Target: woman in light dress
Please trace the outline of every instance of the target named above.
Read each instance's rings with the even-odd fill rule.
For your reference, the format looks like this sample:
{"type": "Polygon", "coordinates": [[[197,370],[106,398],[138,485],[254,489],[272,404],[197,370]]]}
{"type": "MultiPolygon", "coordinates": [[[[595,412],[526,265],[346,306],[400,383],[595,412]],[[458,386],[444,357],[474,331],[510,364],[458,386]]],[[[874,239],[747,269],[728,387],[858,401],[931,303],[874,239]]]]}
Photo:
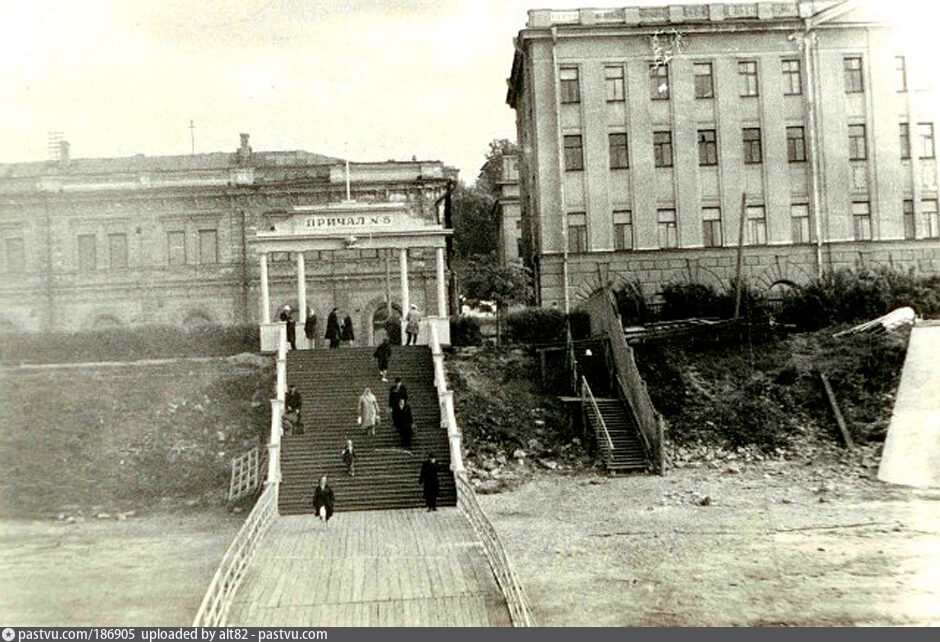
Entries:
{"type": "Polygon", "coordinates": [[[377,399],[371,389],[367,387],[359,399],[358,411],[359,415],[359,422],[362,427],[373,436],[375,435],[375,427],[380,421],[380,416],[377,403],[377,399]]]}

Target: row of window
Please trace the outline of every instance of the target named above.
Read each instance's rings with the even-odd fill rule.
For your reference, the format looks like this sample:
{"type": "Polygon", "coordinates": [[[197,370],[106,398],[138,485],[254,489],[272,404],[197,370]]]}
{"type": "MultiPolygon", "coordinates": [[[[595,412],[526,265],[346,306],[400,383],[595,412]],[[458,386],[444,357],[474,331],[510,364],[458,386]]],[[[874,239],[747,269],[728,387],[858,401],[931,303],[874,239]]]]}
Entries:
{"type": "MultiPolygon", "coordinates": [[[[717,134],[715,129],[706,129],[697,131],[698,161],[700,166],[713,166],[718,164],[717,143],[717,134]]],[[[609,169],[629,169],[629,163],[627,133],[610,133],[608,137],[609,169]]],[[[672,131],[653,131],[654,166],[659,167],[673,167],[673,153],[672,131]]],[[[745,165],[762,163],[761,128],[742,128],[743,157],[745,165]]],[[[580,171],[584,168],[582,135],[564,135],[564,163],[566,171],[580,171]]],[[[787,160],[792,163],[806,161],[805,132],[803,126],[786,126],[787,160]]],[[[866,160],[868,148],[866,126],[862,124],[849,124],[848,132],[849,160],[866,160]]],[[[933,159],[935,152],[933,123],[918,123],[918,137],[920,159],[933,159]]],[[[910,159],[911,153],[909,123],[900,123],[901,159],[910,159]]]]}
{"type": "MultiPolygon", "coordinates": [[[[753,205],[746,208],[745,231],[745,242],[749,245],[763,245],[767,243],[767,225],[764,205],[753,205]]],[[[632,212],[628,210],[614,210],[612,218],[613,224],[614,249],[620,251],[634,249],[634,233],[632,212]]],[[[658,245],[660,249],[678,248],[678,230],[676,210],[671,208],[657,209],[657,225],[658,245]]],[[[723,246],[721,211],[719,207],[703,207],[700,212],[703,231],[703,243],[705,247],[719,247],[723,246]]],[[[568,251],[572,253],[588,252],[587,220],[585,212],[572,212],[567,215],[568,233],[568,251]]],[[[808,204],[792,204],[790,208],[791,222],[791,240],[795,244],[812,242],[809,208],[808,204]]],[[[866,201],[852,202],[853,236],[855,240],[869,240],[873,239],[870,203],[866,201]]],[[[924,238],[940,238],[940,222],[937,199],[924,199],[922,203],[924,238]]],[[[916,235],[913,200],[904,200],[903,213],[905,239],[914,239],[916,235]]]]}
{"type": "MultiPolygon", "coordinates": [[[[625,68],[623,64],[609,64],[604,66],[605,92],[607,103],[624,102],[626,98],[625,68]]],[[[563,66],[559,68],[560,91],[560,102],[566,104],[581,103],[580,70],[578,66],[563,66]]],[[[740,60],[737,65],[739,96],[744,97],[759,97],[758,60],[740,60]]],[[[713,62],[694,62],[693,67],[694,96],[698,99],[713,99],[715,94],[713,62]]],[[[649,64],[649,95],[652,100],[668,100],[670,96],[670,77],[668,64],[654,64],[649,64]]],[[[801,62],[798,58],[783,58],[781,64],[783,94],[789,96],[803,94],[801,62]]],[[[861,56],[845,56],[843,60],[845,93],[864,93],[863,61],[861,56]]],[[[906,62],[904,56],[896,56],[896,88],[898,92],[907,92],[907,79],[906,62]]]]}
{"type": "MultiPolygon", "coordinates": [[[[77,263],[79,271],[91,271],[104,267],[108,269],[122,269],[128,267],[128,254],[127,235],[123,233],[115,233],[107,235],[108,263],[104,265],[99,264],[97,234],[82,234],[77,236],[77,263]]],[[[186,245],[186,233],[182,231],[167,231],[166,236],[166,252],[167,264],[172,266],[189,264],[186,245]]],[[[218,246],[217,231],[213,229],[198,230],[198,253],[197,260],[199,264],[218,264],[218,246]]]]}

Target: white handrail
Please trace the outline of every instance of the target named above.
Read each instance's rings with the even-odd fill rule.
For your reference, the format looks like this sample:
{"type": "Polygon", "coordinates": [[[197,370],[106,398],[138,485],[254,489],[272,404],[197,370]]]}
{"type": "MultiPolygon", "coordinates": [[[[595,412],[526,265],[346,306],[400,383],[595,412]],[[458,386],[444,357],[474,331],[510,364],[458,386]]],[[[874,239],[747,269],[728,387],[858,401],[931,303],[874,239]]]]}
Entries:
{"type": "Polygon", "coordinates": [[[430,344],[435,373],[434,382],[437,390],[442,426],[446,429],[448,437],[450,457],[450,468],[456,475],[464,471],[462,456],[462,439],[455,415],[452,392],[448,391],[443,362],[444,358],[439,339],[437,328],[434,324],[428,324],[430,344]]]}
{"type": "Polygon", "coordinates": [[[278,483],[266,487],[226,552],[208,588],[193,622],[193,626],[209,626],[214,627],[225,626],[227,616],[235,594],[244,576],[244,571],[251,561],[259,543],[277,516],[278,483]]]}
{"type": "Polygon", "coordinates": [[[474,490],[463,474],[455,475],[458,500],[458,506],[479,537],[485,554],[499,586],[505,598],[513,626],[518,627],[526,627],[535,626],[528,599],[517,577],[498,535],[477,501],[474,490]]]}

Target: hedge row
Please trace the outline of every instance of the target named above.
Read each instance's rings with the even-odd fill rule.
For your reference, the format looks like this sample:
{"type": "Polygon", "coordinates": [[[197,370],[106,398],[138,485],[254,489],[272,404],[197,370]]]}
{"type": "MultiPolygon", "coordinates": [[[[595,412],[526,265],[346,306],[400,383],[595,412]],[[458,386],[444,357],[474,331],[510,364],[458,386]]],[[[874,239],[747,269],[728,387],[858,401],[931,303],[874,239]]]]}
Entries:
{"type": "MultiPolygon", "coordinates": [[[[532,307],[510,313],[504,319],[504,329],[503,340],[512,343],[540,344],[562,342],[566,340],[566,318],[570,325],[573,339],[590,337],[591,332],[589,315],[582,311],[575,311],[568,315],[558,310],[532,307]]],[[[463,316],[452,318],[450,328],[452,346],[481,345],[483,341],[479,323],[475,318],[463,316]]]]}
{"type": "MultiPolygon", "coordinates": [[[[761,317],[773,314],[779,321],[807,329],[815,329],[837,323],[848,323],[876,317],[902,306],[911,306],[922,317],[940,316],[940,276],[926,276],[889,267],[879,267],[871,270],[856,270],[842,269],[828,272],[802,286],[793,288],[776,300],[769,299],[765,293],[747,284],[742,284],[740,314],[744,317],[761,317]]],[[[699,317],[730,318],[734,314],[735,296],[733,283],[721,290],[706,284],[677,282],[665,285],[660,293],[662,302],[655,314],[647,304],[640,287],[634,284],[626,285],[615,292],[618,308],[625,323],[644,323],[656,320],[672,320],[699,317]]]]}
{"type": "Polygon", "coordinates": [[[110,328],[69,333],[61,332],[0,335],[0,362],[7,364],[118,361],[197,356],[225,356],[248,352],[257,352],[259,348],[259,331],[257,326],[224,326],[202,325],[185,328],[174,326],[143,326],[127,328],[110,328]]]}

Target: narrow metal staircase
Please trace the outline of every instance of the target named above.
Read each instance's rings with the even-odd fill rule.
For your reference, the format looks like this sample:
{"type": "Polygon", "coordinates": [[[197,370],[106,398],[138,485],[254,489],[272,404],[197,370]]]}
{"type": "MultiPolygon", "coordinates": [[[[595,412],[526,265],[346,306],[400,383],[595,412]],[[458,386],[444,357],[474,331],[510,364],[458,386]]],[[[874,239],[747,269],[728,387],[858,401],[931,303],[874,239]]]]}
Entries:
{"type": "Polygon", "coordinates": [[[622,472],[646,470],[650,467],[645,447],[640,438],[638,430],[623,403],[620,399],[602,399],[596,399],[596,411],[593,403],[585,403],[585,415],[590,428],[595,433],[607,469],[612,472],[622,472]],[[609,442],[604,438],[605,432],[609,437],[609,442]]]}
{"type": "Polygon", "coordinates": [[[287,360],[287,383],[297,385],[303,400],[301,419],[305,427],[305,435],[283,435],[281,449],[281,480],[278,506],[281,515],[313,513],[311,502],[313,490],[320,476],[326,474],[336,495],[336,511],[412,508],[424,507],[422,490],[418,482],[421,464],[428,452],[434,452],[441,469],[440,506],[456,506],[456,490],[450,464],[447,434],[442,427],[430,348],[423,346],[394,346],[388,374],[390,381],[400,376],[407,389],[414,420],[414,435],[410,452],[401,449],[398,435],[387,413],[389,383],[381,382],[371,347],[290,351],[287,360]],[[382,420],[373,438],[357,425],[358,399],[367,386],[376,394],[382,420]],[[347,439],[352,439],[357,452],[356,476],[350,478],[340,455],[347,439]]]}

